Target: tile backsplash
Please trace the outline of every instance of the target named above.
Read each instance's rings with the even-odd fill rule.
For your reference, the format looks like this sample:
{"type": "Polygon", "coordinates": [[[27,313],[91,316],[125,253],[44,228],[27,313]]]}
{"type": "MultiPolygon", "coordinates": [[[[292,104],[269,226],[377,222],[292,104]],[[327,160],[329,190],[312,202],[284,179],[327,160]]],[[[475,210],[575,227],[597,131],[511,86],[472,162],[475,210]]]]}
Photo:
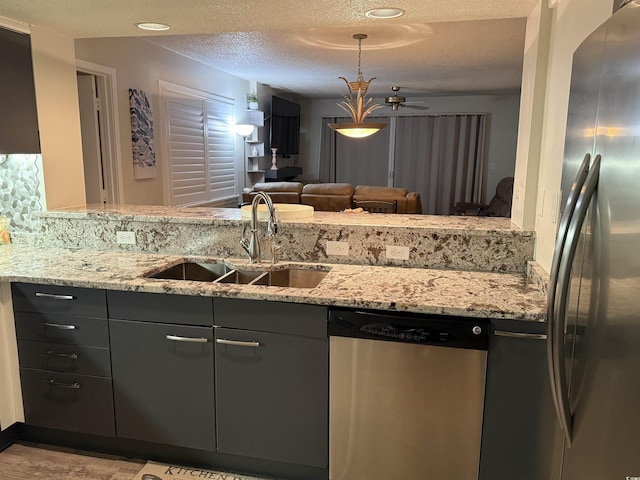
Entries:
{"type": "Polygon", "coordinates": [[[39,218],[33,213],[43,209],[44,197],[43,185],[41,181],[42,171],[42,156],[38,154],[2,154],[0,158],[0,216],[6,217],[11,232],[23,232],[32,233],[40,230],[39,218]]]}

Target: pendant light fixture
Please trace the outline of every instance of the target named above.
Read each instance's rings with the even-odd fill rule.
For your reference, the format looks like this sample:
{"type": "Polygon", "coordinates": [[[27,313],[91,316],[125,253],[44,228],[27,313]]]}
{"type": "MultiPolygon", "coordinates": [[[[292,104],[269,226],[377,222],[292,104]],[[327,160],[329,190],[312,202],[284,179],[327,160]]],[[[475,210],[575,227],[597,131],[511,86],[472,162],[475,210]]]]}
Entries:
{"type": "Polygon", "coordinates": [[[354,122],[348,123],[331,123],[327,125],[337,132],[349,137],[356,138],[361,138],[369,136],[376,133],[387,125],[383,123],[364,122],[365,118],[372,112],[377,109],[384,107],[378,104],[372,104],[373,98],[367,98],[367,91],[371,82],[375,77],[365,82],[361,69],[361,44],[362,40],[367,38],[367,34],[354,34],[353,38],[358,40],[358,76],[356,81],[349,82],[345,77],[338,77],[347,83],[349,94],[343,94],[343,100],[336,104],[348,113],[354,122]]]}

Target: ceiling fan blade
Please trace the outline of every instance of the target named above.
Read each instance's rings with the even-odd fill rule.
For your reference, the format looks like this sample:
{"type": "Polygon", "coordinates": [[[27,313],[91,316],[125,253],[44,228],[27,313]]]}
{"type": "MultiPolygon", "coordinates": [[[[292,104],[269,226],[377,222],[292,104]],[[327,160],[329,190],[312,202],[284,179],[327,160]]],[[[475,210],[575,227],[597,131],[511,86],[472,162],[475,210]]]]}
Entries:
{"type": "Polygon", "coordinates": [[[426,110],[430,109],[430,107],[422,105],[416,105],[408,104],[404,104],[403,107],[413,109],[422,110],[426,110]]]}

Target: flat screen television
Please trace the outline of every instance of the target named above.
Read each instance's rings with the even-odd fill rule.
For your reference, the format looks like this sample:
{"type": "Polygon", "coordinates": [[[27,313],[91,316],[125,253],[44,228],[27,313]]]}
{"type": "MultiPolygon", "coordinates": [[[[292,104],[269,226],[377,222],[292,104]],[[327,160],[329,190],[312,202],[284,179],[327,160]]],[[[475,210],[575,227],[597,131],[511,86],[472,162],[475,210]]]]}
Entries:
{"type": "Polygon", "coordinates": [[[282,98],[272,95],[270,121],[270,147],[278,149],[277,154],[282,155],[290,155],[299,154],[300,134],[300,113],[301,109],[300,105],[282,98]]]}

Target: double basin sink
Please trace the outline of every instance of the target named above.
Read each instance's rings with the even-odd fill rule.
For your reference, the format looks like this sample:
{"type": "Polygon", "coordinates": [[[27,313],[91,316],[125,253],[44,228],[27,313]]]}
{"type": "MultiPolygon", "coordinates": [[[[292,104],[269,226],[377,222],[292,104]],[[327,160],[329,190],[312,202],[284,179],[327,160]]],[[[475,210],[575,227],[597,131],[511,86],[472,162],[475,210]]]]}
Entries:
{"type": "Polygon", "coordinates": [[[146,277],[159,279],[196,281],[229,284],[257,285],[301,288],[315,288],[328,273],[328,269],[310,269],[291,266],[280,268],[240,270],[224,262],[208,262],[184,261],[157,272],[146,275],[146,277]]]}

